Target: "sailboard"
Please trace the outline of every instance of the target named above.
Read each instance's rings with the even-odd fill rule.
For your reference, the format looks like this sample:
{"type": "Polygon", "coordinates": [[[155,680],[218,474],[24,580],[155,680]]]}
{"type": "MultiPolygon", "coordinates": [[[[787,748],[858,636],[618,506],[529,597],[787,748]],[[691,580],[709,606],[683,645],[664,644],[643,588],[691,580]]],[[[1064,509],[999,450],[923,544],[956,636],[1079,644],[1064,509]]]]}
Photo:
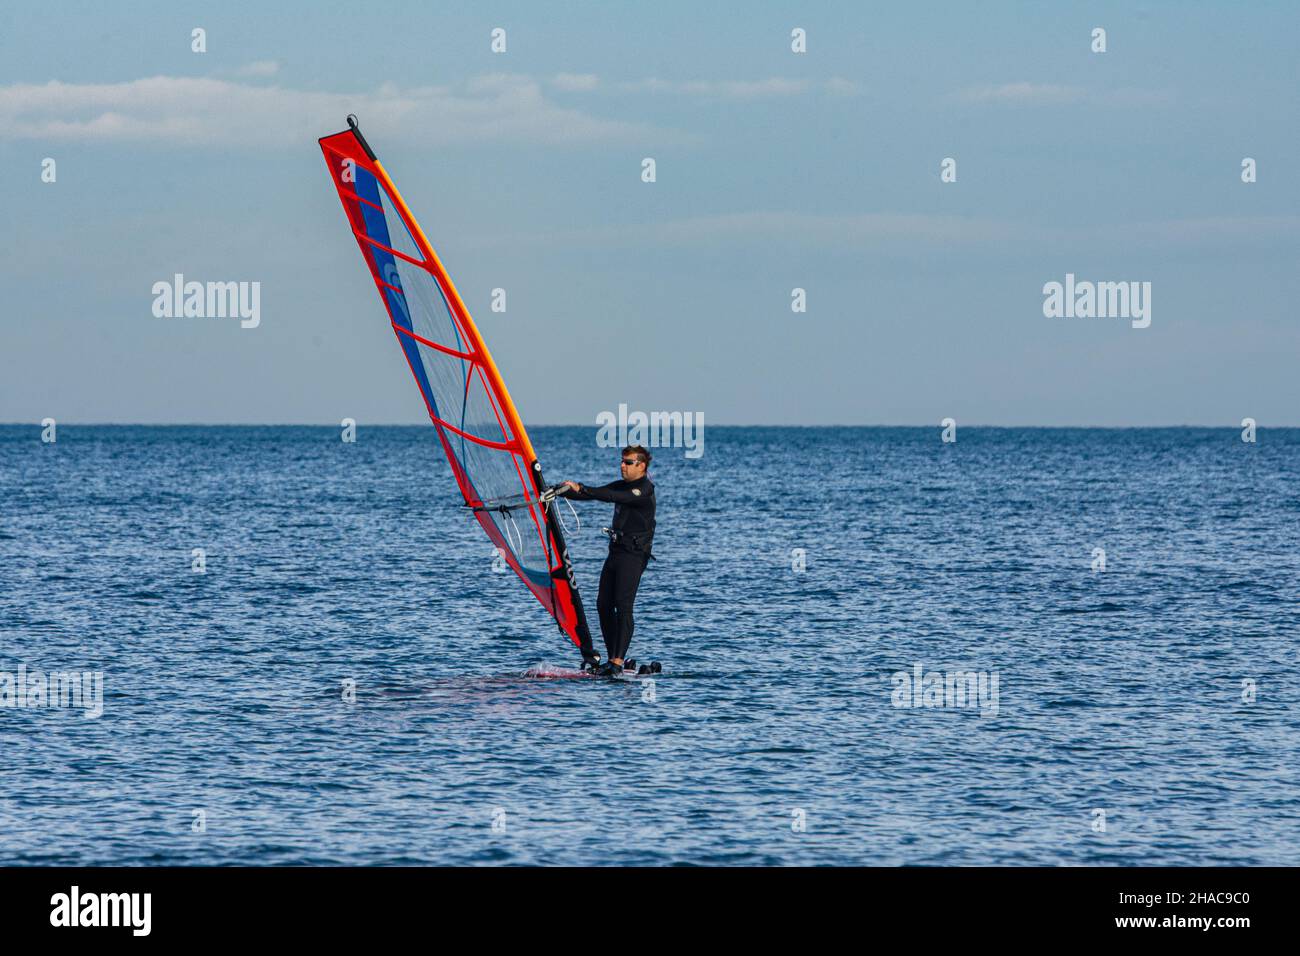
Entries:
{"type": "Polygon", "coordinates": [[[539,461],[496,364],[444,266],[391,179],[362,134],[355,116],[348,116],[348,129],[318,140],[350,227],[421,395],[464,502],[503,559],[578,648],[591,647],[590,634],[559,519],[539,461]]]}
{"type": "Polygon", "coordinates": [[[610,674],[602,674],[586,668],[572,669],[543,664],[530,668],[522,675],[524,679],[537,680],[563,680],[567,679],[592,680],[604,679],[617,680],[638,680],[647,679],[654,680],[663,676],[661,664],[655,663],[660,669],[643,671],[635,668],[624,668],[620,673],[610,674]]]}

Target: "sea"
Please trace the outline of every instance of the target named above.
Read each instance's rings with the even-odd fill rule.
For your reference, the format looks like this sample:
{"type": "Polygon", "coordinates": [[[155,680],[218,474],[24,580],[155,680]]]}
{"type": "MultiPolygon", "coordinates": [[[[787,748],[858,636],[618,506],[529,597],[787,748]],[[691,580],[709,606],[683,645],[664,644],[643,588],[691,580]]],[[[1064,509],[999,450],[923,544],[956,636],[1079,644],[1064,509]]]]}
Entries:
{"type": "MultiPolygon", "coordinates": [[[[631,657],[662,662],[662,673],[641,680],[572,677],[578,652],[511,573],[461,504],[432,428],[359,426],[352,442],[337,427],[58,426],[53,438],[37,424],[0,426],[0,865],[1016,865],[1300,865],[1300,430],[1217,428],[1122,429],[960,428],[945,442],[942,428],[710,427],[701,448],[653,447],[658,506],[657,552],[640,585],[631,657]]],[[[549,482],[616,480],[619,449],[599,446],[594,426],[530,429],[549,482]]],[[[611,506],[587,501],[564,513],[579,585],[592,612],[611,506]]]]}

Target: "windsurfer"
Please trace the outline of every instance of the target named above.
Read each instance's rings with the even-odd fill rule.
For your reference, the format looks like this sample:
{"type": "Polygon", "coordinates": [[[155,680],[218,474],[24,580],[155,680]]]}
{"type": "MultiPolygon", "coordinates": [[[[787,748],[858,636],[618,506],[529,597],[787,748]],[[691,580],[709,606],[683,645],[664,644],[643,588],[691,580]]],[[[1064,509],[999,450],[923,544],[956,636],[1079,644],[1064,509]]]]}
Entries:
{"type": "Polygon", "coordinates": [[[652,555],[651,549],[655,527],[655,489],[647,474],[651,456],[645,446],[633,445],[622,449],[620,467],[621,479],[603,486],[592,487],[571,481],[564,482],[562,496],[575,500],[596,500],[615,504],[613,520],[607,532],[610,538],[609,551],[601,573],[597,603],[598,616],[608,658],[603,670],[608,673],[621,672],[634,629],[633,607],[640,579],[652,555]]]}

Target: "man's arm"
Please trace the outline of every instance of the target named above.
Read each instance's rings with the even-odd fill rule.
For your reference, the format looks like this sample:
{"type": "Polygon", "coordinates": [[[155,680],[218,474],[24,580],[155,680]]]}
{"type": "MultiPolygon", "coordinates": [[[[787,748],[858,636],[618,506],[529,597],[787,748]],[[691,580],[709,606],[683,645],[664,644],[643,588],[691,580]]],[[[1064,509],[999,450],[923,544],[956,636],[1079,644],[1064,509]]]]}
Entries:
{"type": "Polygon", "coordinates": [[[575,483],[566,483],[570,486],[562,493],[566,497],[576,500],[596,500],[626,505],[632,507],[640,507],[649,503],[649,496],[638,491],[614,488],[615,481],[609,485],[596,487],[591,487],[575,483]]]}
{"type": "Polygon", "coordinates": [[[570,481],[562,482],[562,487],[557,492],[557,496],[567,498],[573,500],[591,500],[591,496],[585,491],[580,483],[570,481]]]}

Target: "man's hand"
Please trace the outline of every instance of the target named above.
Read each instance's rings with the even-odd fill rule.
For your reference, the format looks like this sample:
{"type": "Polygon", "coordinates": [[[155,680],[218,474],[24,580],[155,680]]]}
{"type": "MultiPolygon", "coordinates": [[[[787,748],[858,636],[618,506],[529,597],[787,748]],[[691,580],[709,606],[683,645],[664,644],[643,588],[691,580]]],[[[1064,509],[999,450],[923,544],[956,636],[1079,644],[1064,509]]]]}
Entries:
{"type": "Polygon", "coordinates": [[[580,491],[581,489],[579,483],[572,481],[563,481],[563,486],[568,488],[574,491],[580,491]]]}

